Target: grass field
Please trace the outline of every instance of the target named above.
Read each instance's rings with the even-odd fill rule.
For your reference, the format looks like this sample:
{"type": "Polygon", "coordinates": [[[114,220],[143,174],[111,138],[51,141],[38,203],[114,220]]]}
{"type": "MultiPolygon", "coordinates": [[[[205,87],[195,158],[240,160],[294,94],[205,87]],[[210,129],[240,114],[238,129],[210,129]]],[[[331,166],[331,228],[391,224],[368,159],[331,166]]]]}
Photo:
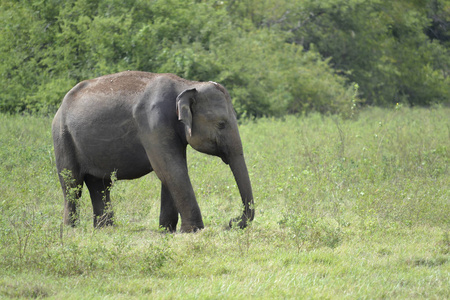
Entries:
{"type": "Polygon", "coordinates": [[[62,226],[62,195],[56,173],[50,130],[51,118],[0,115],[0,298],[109,299],[242,299],[246,298],[269,299],[291,298],[302,299],[377,299],[382,298],[419,299],[444,299],[450,296],[450,108],[413,109],[399,107],[390,109],[373,108],[362,111],[356,121],[313,114],[305,117],[280,119],[261,119],[255,122],[244,122],[240,128],[255,197],[256,215],[254,222],[246,230],[226,229],[229,219],[238,216],[241,210],[239,194],[230,170],[219,158],[207,156],[189,149],[188,157],[191,177],[207,228],[195,234],[166,234],[158,231],[160,184],[154,173],[134,181],[117,181],[113,187],[112,195],[117,227],[96,230],[92,229],[91,206],[86,187],[81,200],[81,223],[76,229],[62,226]]]}

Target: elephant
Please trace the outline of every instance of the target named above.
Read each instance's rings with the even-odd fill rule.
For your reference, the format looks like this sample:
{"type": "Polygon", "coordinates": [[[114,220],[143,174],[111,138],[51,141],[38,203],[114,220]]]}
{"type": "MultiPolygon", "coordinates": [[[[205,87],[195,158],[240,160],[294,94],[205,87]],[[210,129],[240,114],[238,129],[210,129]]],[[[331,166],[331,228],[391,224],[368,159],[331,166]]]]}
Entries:
{"type": "Polygon", "coordinates": [[[235,112],[229,93],[223,86],[215,82],[203,82],[186,80],[173,74],[164,74],[135,71],[125,71],[79,82],[65,95],[52,123],[52,129],[56,166],[64,197],[64,224],[74,227],[79,221],[77,205],[83,183],[87,185],[93,208],[94,228],[113,225],[113,213],[110,200],[111,173],[115,173],[117,180],[135,179],[154,171],[161,182],[159,227],[175,233],[180,214],[181,220],[180,232],[194,232],[204,227],[201,212],[189,177],[186,156],[187,145],[200,152],[220,157],[231,168],[244,206],[242,216],[232,219],[228,225],[243,228],[254,219],[254,202],[252,188],[245,160],[235,112]],[[72,175],[68,181],[67,174],[72,175]]]}

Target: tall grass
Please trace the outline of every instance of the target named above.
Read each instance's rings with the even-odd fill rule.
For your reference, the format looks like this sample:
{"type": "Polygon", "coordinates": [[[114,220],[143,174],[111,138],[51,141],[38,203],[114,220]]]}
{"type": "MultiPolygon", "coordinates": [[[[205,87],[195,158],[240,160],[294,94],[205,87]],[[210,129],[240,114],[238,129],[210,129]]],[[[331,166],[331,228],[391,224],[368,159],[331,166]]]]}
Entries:
{"type": "Polygon", "coordinates": [[[391,109],[372,108],[361,112],[357,120],[346,120],[314,114],[302,117],[291,117],[243,122],[240,129],[255,197],[256,215],[254,222],[245,230],[227,230],[228,219],[241,213],[239,194],[230,170],[219,158],[204,155],[189,148],[188,157],[190,175],[207,228],[196,234],[166,234],[158,231],[159,198],[159,182],[154,174],[132,181],[117,181],[112,190],[112,199],[117,226],[99,230],[92,229],[92,210],[86,187],[80,202],[80,225],[76,228],[62,226],[62,195],[55,169],[50,130],[51,118],[0,115],[0,217],[0,298],[28,297],[79,298],[244,298],[446,298],[449,293],[450,221],[449,156],[450,144],[450,112],[449,108],[414,109],[399,107],[391,109]]]}

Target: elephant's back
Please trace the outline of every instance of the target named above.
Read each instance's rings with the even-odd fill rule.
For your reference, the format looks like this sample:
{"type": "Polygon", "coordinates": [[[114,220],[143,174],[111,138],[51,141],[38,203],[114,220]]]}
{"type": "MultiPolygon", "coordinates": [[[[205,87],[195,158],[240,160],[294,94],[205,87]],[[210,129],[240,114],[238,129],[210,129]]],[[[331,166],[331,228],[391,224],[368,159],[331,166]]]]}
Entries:
{"type": "Polygon", "coordinates": [[[107,99],[111,101],[116,100],[129,101],[144,92],[147,86],[157,75],[152,73],[133,71],[125,71],[119,73],[107,75],[92,79],[83,81],[74,86],[67,94],[63,101],[63,102],[78,102],[82,99],[87,98],[92,102],[107,99]]]}

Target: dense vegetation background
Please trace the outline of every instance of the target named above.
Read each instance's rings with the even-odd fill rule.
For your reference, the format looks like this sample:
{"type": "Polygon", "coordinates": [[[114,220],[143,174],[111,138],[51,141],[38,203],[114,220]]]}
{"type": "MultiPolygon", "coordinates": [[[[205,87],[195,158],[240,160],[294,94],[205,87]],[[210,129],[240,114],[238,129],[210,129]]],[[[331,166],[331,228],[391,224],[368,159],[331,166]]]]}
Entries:
{"type": "Polygon", "coordinates": [[[239,115],[260,116],[312,111],[351,114],[351,109],[360,103],[375,105],[402,103],[414,105],[427,105],[435,103],[449,103],[450,95],[450,0],[444,0],[295,0],[232,0],[228,1],[144,0],[0,0],[0,112],[19,112],[23,111],[54,113],[64,95],[73,85],[82,80],[124,70],[135,70],[175,73],[188,79],[218,81],[225,85],[232,95],[235,107],[239,115]]]}

